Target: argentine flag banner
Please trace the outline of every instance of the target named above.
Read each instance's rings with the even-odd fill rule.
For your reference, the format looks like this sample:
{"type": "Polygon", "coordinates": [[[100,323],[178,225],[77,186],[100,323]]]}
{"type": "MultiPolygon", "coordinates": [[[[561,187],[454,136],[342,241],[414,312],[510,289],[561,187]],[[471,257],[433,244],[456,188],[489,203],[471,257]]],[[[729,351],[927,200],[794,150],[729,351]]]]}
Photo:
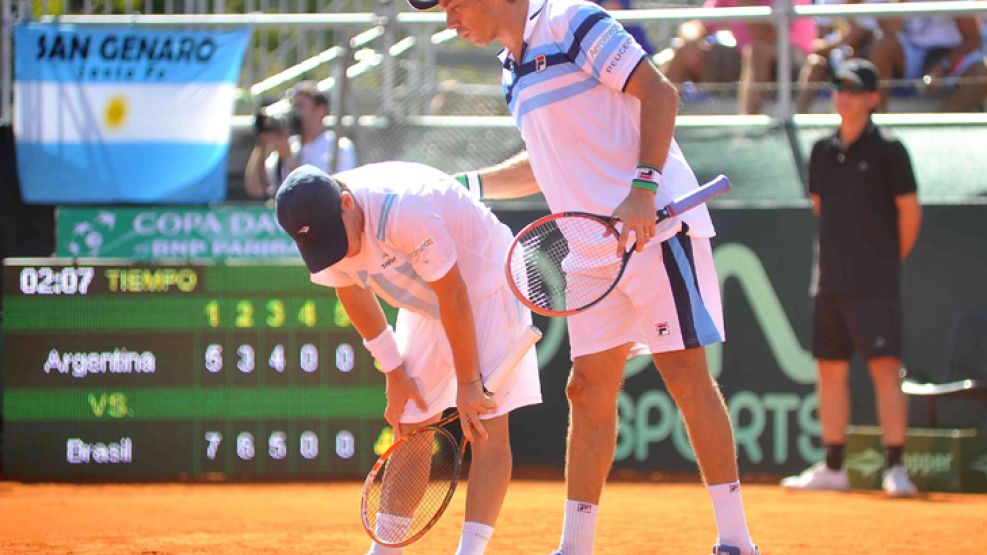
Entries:
{"type": "Polygon", "coordinates": [[[31,23],[15,25],[14,129],[19,177],[24,202],[44,204],[137,203],[190,204],[224,200],[226,191],[226,178],[231,122],[239,73],[250,34],[248,29],[212,31],[192,30],[145,30],[134,27],[83,26],[31,23]]]}

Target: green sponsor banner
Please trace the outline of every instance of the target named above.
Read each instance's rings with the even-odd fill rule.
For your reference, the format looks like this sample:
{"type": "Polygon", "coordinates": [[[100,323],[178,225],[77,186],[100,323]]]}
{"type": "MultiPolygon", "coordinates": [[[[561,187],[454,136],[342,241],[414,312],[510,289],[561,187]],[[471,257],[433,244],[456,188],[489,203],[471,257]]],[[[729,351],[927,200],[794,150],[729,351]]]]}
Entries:
{"type": "Polygon", "coordinates": [[[272,209],[262,205],[217,205],[206,207],[59,207],[57,215],[57,234],[56,255],[66,257],[125,258],[143,260],[166,259],[193,259],[220,260],[234,258],[289,258],[298,256],[297,247],[279,225],[272,209]]]}
{"type": "MultiPolygon", "coordinates": [[[[945,429],[909,428],[906,438],[903,462],[912,480],[920,491],[970,492],[987,492],[987,439],[973,429],[945,429]]],[[[852,488],[879,489],[885,464],[885,457],[880,427],[872,426],[857,426],[848,428],[846,464],[852,488]]]]}

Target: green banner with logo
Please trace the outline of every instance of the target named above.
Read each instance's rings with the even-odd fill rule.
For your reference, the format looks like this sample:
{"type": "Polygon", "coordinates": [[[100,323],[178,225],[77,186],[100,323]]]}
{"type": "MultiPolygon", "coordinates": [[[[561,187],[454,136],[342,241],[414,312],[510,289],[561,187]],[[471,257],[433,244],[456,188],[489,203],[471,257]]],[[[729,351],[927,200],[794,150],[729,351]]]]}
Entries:
{"type": "Polygon", "coordinates": [[[57,215],[57,233],[56,256],[68,257],[123,258],[145,260],[178,258],[216,260],[235,258],[267,259],[272,258],[289,258],[298,256],[297,247],[279,225],[272,209],[262,205],[239,205],[232,204],[204,207],[59,207],[57,215]]]}
{"type": "MultiPolygon", "coordinates": [[[[942,429],[910,428],[906,437],[903,461],[911,478],[920,491],[973,492],[987,492],[987,439],[974,429],[942,429]]],[[[879,489],[882,475],[885,465],[885,457],[880,428],[872,426],[858,426],[849,428],[847,436],[847,457],[846,462],[852,487],[863,489],[879,489]]]]}

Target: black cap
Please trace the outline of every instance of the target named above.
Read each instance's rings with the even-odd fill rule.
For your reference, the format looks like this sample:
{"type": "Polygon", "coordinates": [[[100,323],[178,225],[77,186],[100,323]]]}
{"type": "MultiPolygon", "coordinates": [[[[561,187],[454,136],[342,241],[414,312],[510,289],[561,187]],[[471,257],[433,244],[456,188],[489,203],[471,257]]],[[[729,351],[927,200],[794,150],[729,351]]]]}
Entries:
{"type": "Polygon", "coordinates": [[[328,174],[311,165],[303,165],[289,174],[276,194],[276,215],[281,226],[294,240],[310,273],[317,273],[341,260],[348,250],[348,241],[341,214],[341,193],[339,185],[328,174]]]}
{"type": "Polygon", "coordinates": [[[409,5],[413,8],[417,10],[427,10],[432,8],[438,5],[438,0],[407,0],[409,5]]]}
{"type": "Polygon", "coordinates": [[[844,61],[834,73],[833,81],[833,85],[837,90],[855,92],[873,92],[877,91],[879,78],[877,69],[872,63],[866,60],[857,58],[853,58],[844,61]]]}

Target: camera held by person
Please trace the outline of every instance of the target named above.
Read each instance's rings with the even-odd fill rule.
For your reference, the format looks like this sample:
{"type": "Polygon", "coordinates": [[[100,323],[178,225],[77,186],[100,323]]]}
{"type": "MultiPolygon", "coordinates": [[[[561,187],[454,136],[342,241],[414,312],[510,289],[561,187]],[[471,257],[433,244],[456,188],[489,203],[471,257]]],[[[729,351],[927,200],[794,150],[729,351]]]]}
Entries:
{"type": "Polygon", "coordinates": [[[273,107],[275,103],[269,100],[261,105],[255,113],[254,126],[257,135],[264,133],[275,133],[282,134],[286,129],[289,135],[301,134],[302,129],[301,117],[292,109],[286,112],[280,111],[273,107]]]}
{"type": "Polygon", "coordinates": [[[247,162],[244,184],[247,195],[253,198],[272,198],[280,184],[291,171],[304,164],[310,164],[330,173],[345,170],[356,166],[355,148],[351,140],[345,137],[338,140],[338,148],[335,147],[337,139],[333,132],[324,128],[324,120],[330,113],[329,99],[312,81],[305,81],[290,89],[284,97],[292,107],[286,112],[276,107],[277,103],[262,105],[255,114],[256,143],[247,162]]]}

